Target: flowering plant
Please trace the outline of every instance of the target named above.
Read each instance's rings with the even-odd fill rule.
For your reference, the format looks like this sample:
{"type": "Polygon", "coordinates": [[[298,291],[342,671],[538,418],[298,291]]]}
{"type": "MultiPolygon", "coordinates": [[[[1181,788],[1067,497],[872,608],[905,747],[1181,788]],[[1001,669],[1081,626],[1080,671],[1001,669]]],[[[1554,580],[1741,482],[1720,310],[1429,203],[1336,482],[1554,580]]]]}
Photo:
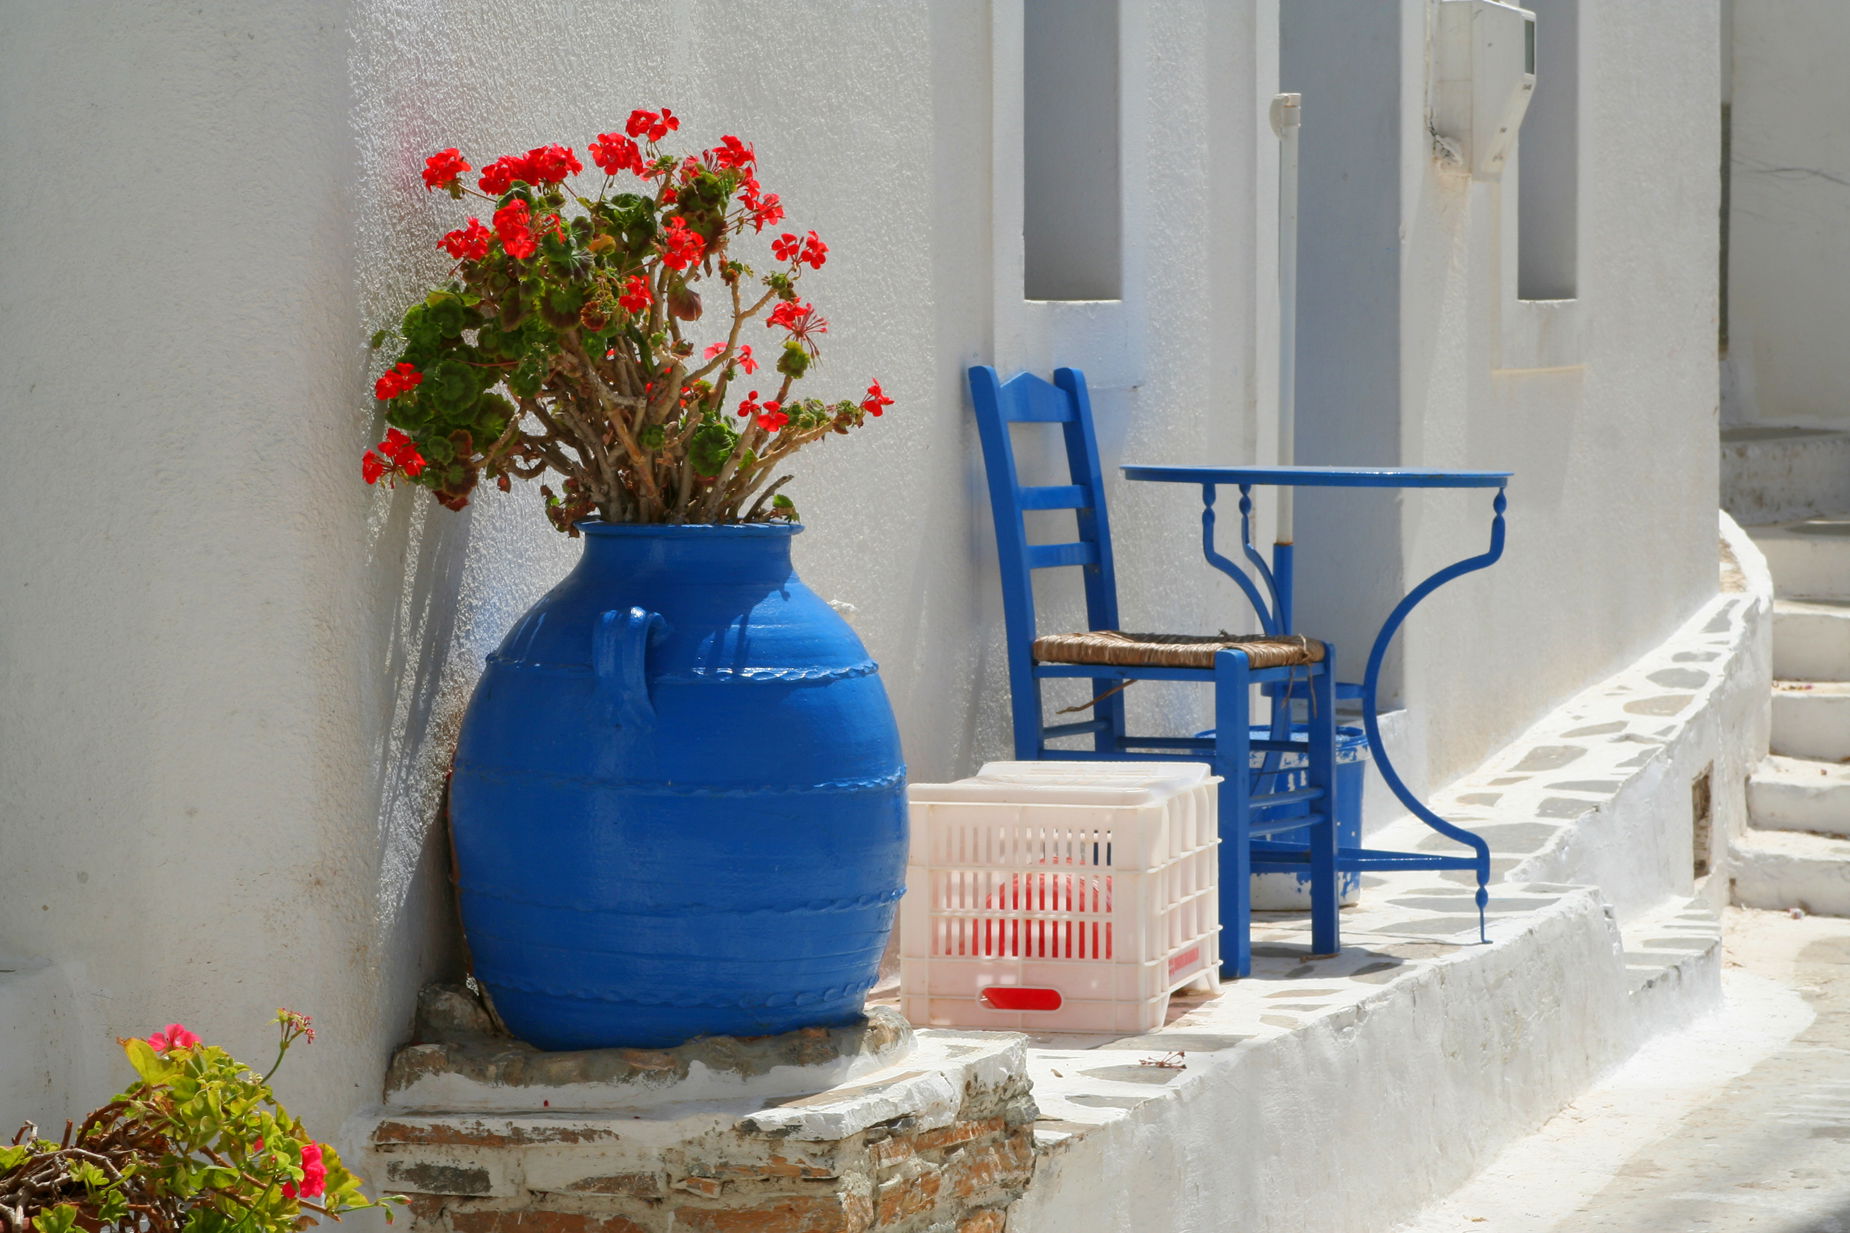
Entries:
{"type": "Polygon", "coordinates": [[[74,1128],[68,1122],[61,1140],[43,1139],[29,1122],[0,1153],[0,1233],[64,1233],[108,1227],[161,1233],[295,1232],[322,1216],[337,1220],[342,1212],[382,1205],[389,1220],[398,1195],[379,1202],[366,1198],[331,1146],[313,1140],[277,1101],[267,1083],[296,1039],[315,1039],[309,1016],[278,1010],[280,1037],[276,1061],[262,1077],[177,1023],[143,1038],[119,1041],[140,1079],[74,1128]]]}
{"type": "Polygon", "coordinates": [[[541,489],[553,525],[572,535],[580,518],[637,523],[733,522],[795,517],[778,469],[798,448],[832,433],[847,433],[892,403],[875,380],[860,400],[796,399],[791,389],[815,365],[827,323],[796,290],[801,276],[826,264],[828,247],[815,232],[780,231],[784,208],[758,181],[755,150],[734,135],[693,156],[668,153],[659,144],[681,123],[667,108],[632,113],[623,131],[600,134],[585,150],[605,178],[595,197],[577,195],[566,183],[585,169],[573,149],[552,144],[486,164],[471,188],[462,179],[472,168],[456,149],[441,150],[425,162],[425,188],[483,200],[490,226],[473,216],[437,244],[457,262],[447,283],[407,309],[399,328],[374,337],[375,348],[395,333],[405,345],[374,387],[392,431],[361,460],[367,482],[406,480],[431,490],[442,505],[460,509],[483,476],[505,491],[512,477],[559,476],[541,489]],[[715,278],[727,304],[714,340],[704,346],[691,335],[707,310],[696,284],[715,278]],[[772,266],[761,274],[732,251],[737,239],[770,230],[772,266]],[[753,342],[746,326],[758,319],[772,333],[753,342]]]}

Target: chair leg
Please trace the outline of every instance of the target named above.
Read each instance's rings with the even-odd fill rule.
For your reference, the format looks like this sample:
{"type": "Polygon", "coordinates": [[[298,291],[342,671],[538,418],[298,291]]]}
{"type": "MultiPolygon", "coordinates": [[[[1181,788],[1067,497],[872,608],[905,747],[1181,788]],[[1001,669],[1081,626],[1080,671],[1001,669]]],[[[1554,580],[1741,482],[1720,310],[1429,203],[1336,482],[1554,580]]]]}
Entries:
{"type": "Polygon", "coordinates": [[[1241,651],[1223,650],[1215,654],[1215,769],[1222,781],[1218,789],[1219,813],[1219,892],[1223,977],[1240,978],[1251,974],[1251,794],[1249,786],[1250,746],[1250,681],[1247,657],[1241,651]]]}
{"type": "Polygon", "coordinates": [[[1334,647],[1326,644],[1326,656],[1321,671],[1313,674],[1310,693],[1308,783],[1324,790],[1314,812],[1318,819],[1307,830],[1310,853],[1312,916],[1312,954],[1317,957],[1334,956],[1340,950],[1339,929],[1340,892],[1337,867],[1337,774],[1335,754],[1334,647]]]}
{"type": "Polygon", "coordinates": [[[1031,663],[1024,655],[1018,662],[1011,661],[1011,709],[1014,737],[1015,758],[1019,761],[1040,761],[1045,755],[1044,721],[1040,679],[1033,672],[1031,663]]]}

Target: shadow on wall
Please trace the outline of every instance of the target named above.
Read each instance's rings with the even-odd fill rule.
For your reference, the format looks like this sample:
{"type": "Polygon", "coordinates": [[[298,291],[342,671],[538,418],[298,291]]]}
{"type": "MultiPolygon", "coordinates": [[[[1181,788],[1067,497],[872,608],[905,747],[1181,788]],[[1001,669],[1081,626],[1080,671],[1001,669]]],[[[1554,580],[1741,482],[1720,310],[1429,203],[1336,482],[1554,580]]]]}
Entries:
{"type": "Polygon", "coordinates": [[[393,936],[413,925],[411,906],[423,884],[444,969],[459,966],[441,923],[454,920],[447,838],[440,812],[443,788],[467,692],[449,686],[469,652],[457,645],[473,509],[456,516],[435,506],[420,490],[395,498],[375,527],[367,566],[399,582],[382,661],[372,677],[389,691],[378,702],[383,713],[371,753],[373,786],[378,803],[376,922],[381,936],[393,936]],[[406,546],[401,570],[392,549],[397,544],[406,546]]]}

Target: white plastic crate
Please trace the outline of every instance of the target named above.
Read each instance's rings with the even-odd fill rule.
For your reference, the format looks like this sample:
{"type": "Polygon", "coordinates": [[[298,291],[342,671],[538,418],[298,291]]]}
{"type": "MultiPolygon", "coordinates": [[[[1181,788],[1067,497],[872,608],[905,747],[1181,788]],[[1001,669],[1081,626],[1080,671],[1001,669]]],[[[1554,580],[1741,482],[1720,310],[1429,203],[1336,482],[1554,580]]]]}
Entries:
{"type": "Polygon", "coordinates": [[[1219,947],[1216,779],[1205,763],[1054,762],[988,764],[973,778],[942,785],[913,784],[909,789],[911,846],[901,915],[901,997],[906,1018],[919,1025],[1042,1031],[1144,1032],[1162,1026],[1171,992],[1193,983],[1218,990],[1219,947]]]}

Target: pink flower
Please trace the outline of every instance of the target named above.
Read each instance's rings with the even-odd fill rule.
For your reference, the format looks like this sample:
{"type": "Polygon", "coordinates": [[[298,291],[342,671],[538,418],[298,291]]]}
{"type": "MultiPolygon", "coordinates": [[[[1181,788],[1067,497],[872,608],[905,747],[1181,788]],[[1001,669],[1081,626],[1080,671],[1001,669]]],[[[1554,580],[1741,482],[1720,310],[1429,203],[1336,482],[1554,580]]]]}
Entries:
{"type": "Polygon", "coordinates": [[[303,1177],[299,1190],[294,1182],[283,1183],[282,1192],[289,1198],[315,1198],[324,1194],[327,1171],[323,1158],[322,1145],[312,1141],[303,1145],[301,1152],[301,1163],[303,1177]]]}
{"type": "Polygon", "coordinates": [[[201,1038],[177,1023],[173,1023],[147,1037],[148,1044],[159,1052],[166,1052],[172,1049],[190,1049],[201,1045],[201,1038]]]}

